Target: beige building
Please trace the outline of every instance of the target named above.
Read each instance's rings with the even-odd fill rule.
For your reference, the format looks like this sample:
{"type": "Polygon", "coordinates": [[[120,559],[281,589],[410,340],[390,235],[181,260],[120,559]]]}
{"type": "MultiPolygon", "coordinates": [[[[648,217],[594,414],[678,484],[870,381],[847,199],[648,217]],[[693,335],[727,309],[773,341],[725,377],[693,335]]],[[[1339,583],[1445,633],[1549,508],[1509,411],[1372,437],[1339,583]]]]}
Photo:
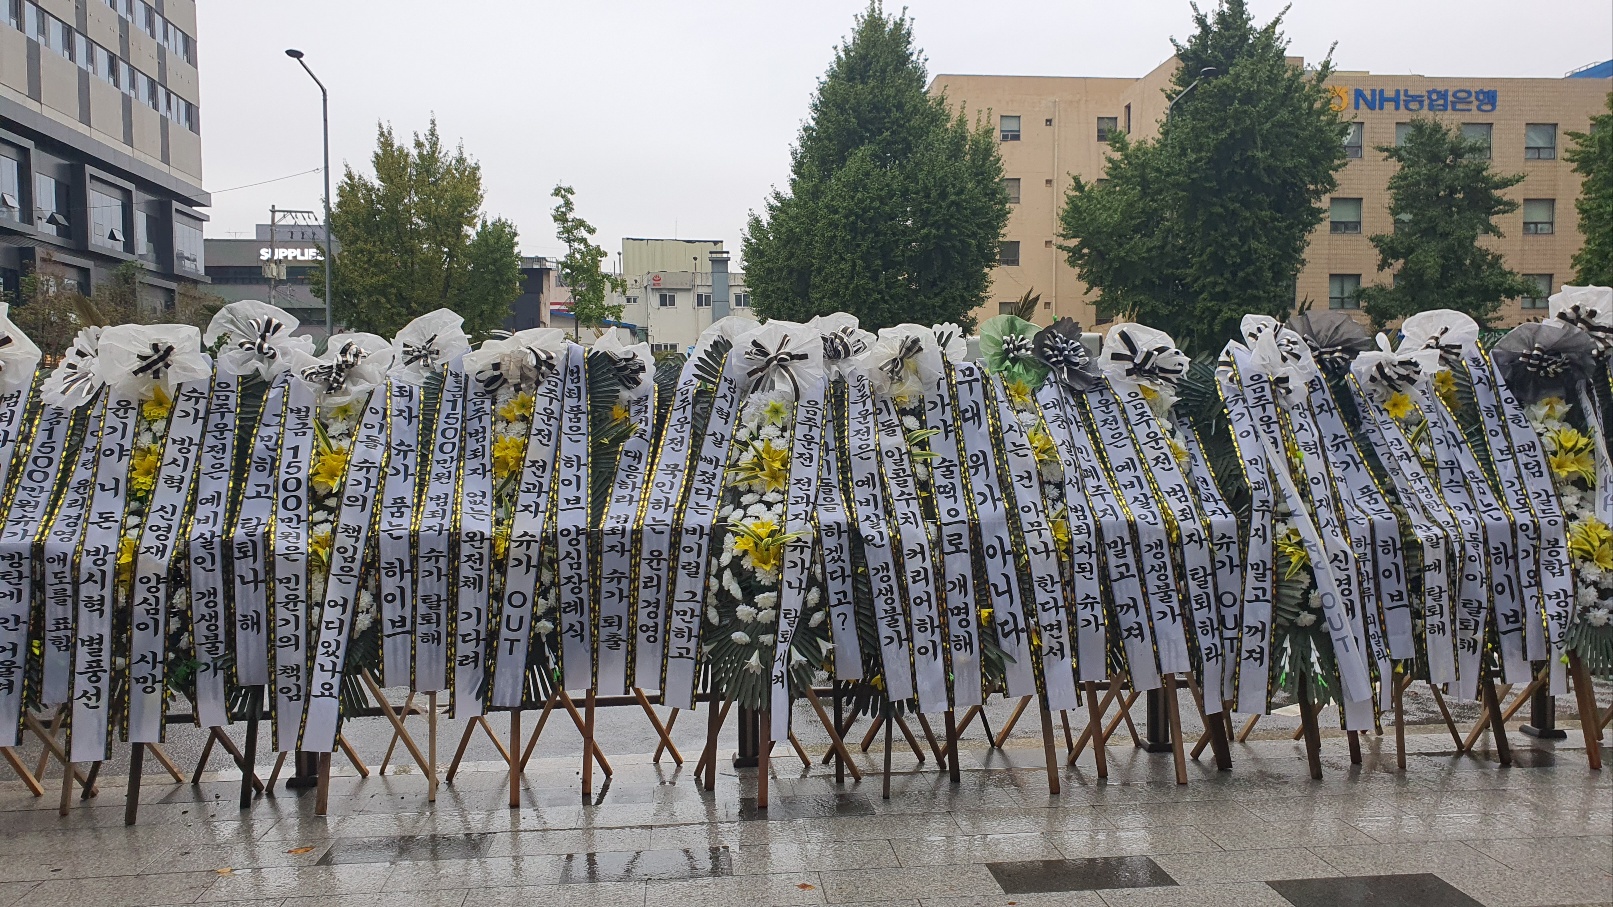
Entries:
{"type": "MultiPolygon", "coordinates": [[[[1571,280],[1570,259],[1581,243],[1574,206],[1580,180],[1562,157],[1568,131],[1585,131],[1592,116],[1603,111],[1613,78],[1577,76],[1557,79],[1440,78],[1337,71],[1328,83],[1341,116],[1353,125],[1346,141],[1349,159],[1327,204],[1330,214],[1313,233],[1295,299],[1323,308],[1355,309],[1354,290],[1391,279],[1376,269],[1377,255],[1367,237],[1391,230],[1387,183],[1395,168],[1373,146],[1393,144],[1399,129],[1416,116],[1432,116],[1460,125],[1471,136],[1488,141],[1496,169],[1527,176],[1511,193],[1521,209],[1498,220],[1504,237],[1492,241],[1513,269],[1532,277],[1540,288],[1538,296],[1506,303],[1501,318],[1507,325],[1534,317],[1551,289],[1571,280]]],[[[1059,214],[1074,175],[1088,181],[1102,178],[1108,137],[1116,129],[1141,138],[1155,135],[1167,108],[1164,93],[1178,62],[1172,58],[1141,79],[959,75],[940,74],[931,81],[931,93],[944,93],[954,107],[997,125],[1012,208],[999,265],[992,274],[992,304],[978,314],[988,318],[1032,289],[1043,297],[1038,322],[1069,315],[1088,327],[1096,323],[1092,294],[1058,248],[1059,214]]]]}
{"type": "Polygon", "coordinates": [[[90,292],[111,270],[128,261],[142,264],[145,295],[158,304],[170,303],[180,282],[206,280],[200,208],[210,204],[202,180],[195,0],[0,0],[0,290],[15,291],[22,275],[36,270],[53,284],[90,292]]]}

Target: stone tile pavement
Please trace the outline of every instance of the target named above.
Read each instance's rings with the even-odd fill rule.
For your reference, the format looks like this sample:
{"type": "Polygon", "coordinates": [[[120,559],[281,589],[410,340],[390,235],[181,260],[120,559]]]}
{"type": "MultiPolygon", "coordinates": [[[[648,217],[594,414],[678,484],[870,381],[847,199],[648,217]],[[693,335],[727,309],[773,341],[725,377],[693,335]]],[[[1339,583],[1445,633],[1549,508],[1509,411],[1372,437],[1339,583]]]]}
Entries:
{"type": "MultiPolygon", "coordinates": [[[[835,785],[831,768],[807,769],[783,746],[773,755],[770,810],[756,809],[756,771],[731,767],[732,737],[726,735],[715,792],[701,791],[691,777],[705,716],[688,715],[673,733],[687,763],[652,762],[642,714],[622,710],[600,725],[614,775],[586,800],[580,795],[577,735],[548,731],[527,771],[521,809],[507,808],[508,780],[489,743],[479,736],[454,782],[427,804],[424,777],[412,764],[361,779],[338,755],[328,817],[315,817],[313,795],[277,789],[244,813],[237,808],[238,777],[217,757],[198,785],[174,783],[148,760],[139,825],[123,826],[124,778],[112,763],[102,772],[99,795],[57,816],[60,771],[51,770],[46,798],[33,798],[16,781],[0,781],[0,907],[82,907],[208,903],[289,907],[494,907],[498,905],[852,905],[1072,907],[1320,907],[1344,904],[1421,907],[1613,904],[1613,769],[1589,773],[1577,734],[1552,744],[1513,734],[1521,765],[1502,769],[1486,744],[1460,758],[1441,724],[1410,727],[1408,771],[1395,772],[1392,737],[1366,737],[1363,765],[1351,766],[1342,737],[1324,738],[1324,779],[1309,779],[1302,749],[1279,719],[1233,750],[1234,771],[1217,773],[1207,754],[1178,787],[1169,757],[1137,751],[1122,729],[1109,743],[1109,780],[1097,780],[1089,752],[1062,772],[1063,793],[1049,796],[1037,723],[1028,715],[1002,749],[992,748],[977,730],[965,735],[960,784],[897,743],[891,800],[880,798],[879,745],[856,757],[868,776],[859,784],[835,785]]],[[[347,731],[373,769],[388,741],[380,721],[358,720],[347,731]]],[[[175,758],[199,749],[193,729],[174,728],[175,758]]],[[[444,721],[439,751],[444,763],[458,741],[460,726],[444,721]]],[[[823,751],[804,707],[795,721],[813,754],[823,751]]],[[[993,728],[1000,728],[1007,708],[992,706],[993,728]]]]}

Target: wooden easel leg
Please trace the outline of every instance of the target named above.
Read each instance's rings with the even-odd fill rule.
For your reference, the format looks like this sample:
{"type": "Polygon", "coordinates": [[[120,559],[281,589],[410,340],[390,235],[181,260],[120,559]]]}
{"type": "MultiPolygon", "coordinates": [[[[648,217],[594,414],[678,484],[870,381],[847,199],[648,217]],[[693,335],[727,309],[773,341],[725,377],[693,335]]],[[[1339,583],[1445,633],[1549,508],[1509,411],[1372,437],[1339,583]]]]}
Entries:
{"type": "Polygon", "coordinates": [[[1212,749],[1216,766],[1219,771],[1230,771],[1232,767],[1228,727],[1224,703],[1222,712],[1212,716],[1205,711],[1203,695],[1192,675],[1188,673],[1187,678],[1190,690],[1201,715],[1206,732],[1194,749],[1193,757],[1196,761],[1207,740],[1212,749]]]}
{"type": "Polygon", "coordinates": [[[770,754],[772,746],[770,711],[764,710],[759,713],[758,730],[759,734],[758,753],[757,808],[762,811],[766,811],[768,804],[768,789],[770,777],[770,754]]]}
{"type": "MultiPolygon", "coordinates": [[[[664,727],[669,741],[670,735],[675,726],[680,713],[680,709],[672,708],[664,727]]],[[[651,761],[658,763],[662,754],[666,749],[666,744],[658,744],[651,761]]],[[[682,765],[681,757],[676,764],[682,765]]]]}
{"type": "Polygon", "coordinates": [[[1236,739],[1238,743],[1245,743],[1259,720],[1261,716],[1257,714],[1249,717],[1246,721],[1243,727],[1238,733],[1236,739]]]}
{"type": "Polygon", "coordinates": [[[100,760],[93,762],[87,777],[87,782],[82,786],[79,797],[80,801],[86,801],[98,795],[98,788],[97,781],[99,773],[105,763],[100,760]]]}
{"type": "Polygon", "coordinates": [[[280,774],[288,755],[286,752],[282,751],[277,754],[275,763],[267,783],[268,792],[272,794],[273,787],[280,774]]]}
{"type": "Polygon", "coordinates": [[[44,793],[44,788],[12,747],[0,747],[0,754],[35,797],[42,797],[44,793]]]}
{"type": "Polygon", "coordinates": [[[793,750],[802,761],[804,770],[810,771],[812,764],[812,760],[810,756],[806,751],[793,730],[786,736],[793,750]]]}
{"type": "Polygon", "coordinates": [[[1298,677],[1298,695],[1301,717],[1301,729],[1304,740],[1310,774],[1312,780],[1321,780],[1322,774],[1320,759],[1320,744],[1319,731],[1315,709],[1309,698],[1308,684],[1303,674],[1298,677]]]}
{"type": "MultiPolygon", "coordinates": [[[[1144,748],[1143,741],[1136,728],[1130,709],[1142,695],[1141,691],[1131,690],[1126,699],[1120,702],[1119,718],[1123,720],[1127,728],[1134,747],[1140,749],[1144,748]]],[[[1106,745],[1108,737],[1113,733],[1112,729],[1105,734],[1106,745]]]]}
{"type": "MultiPolygon", "coordinates": [[[[670,724],[664,726],[642,689],[635,687],[633,692],[639,704],[649,719],[660,740],[651,761],[658,762],[663,750],[667,751],[672,757],[676,765],[682,765],[684,760],[670,738],[670,724]]],[[[675,721],[676,709],[672,716],[675,721]]]]}
{"type": "Polygon", "coordinates": [[[1074,749],[1074,739],[1071,732],[1069,721],[1068,710],[1060,710],[1060,720],[1066,745],[1066,751],[1067,755],[1073,755],[1074,749]]]}
{"type": "Polygon", "coordinates": [[[25,710],[25,723],[41,740],[45,745],[45,750],[41,752],[39,760],[34,772],[35,777],[42,782],[46,779],[46,773],[52,751],[60,748],[50,746],[56,739],[67,718],[68,710],[66,704],[58,707],[47,729],[45,725],[25,710]]]}
{"type": "Polygon", "coordinates": [[[1576,653],[1569,653],[1569,670],[1576,693],[1576,703],[1586,747],[1588,766],[1592,771],[1600,771],[1602,766],[1600,750],[1600,730],[1594,690],[1589,673],[1582,659],[1576,653]]]}
{"type": "Polygon", "coordinates": [[[63,771],[61,792],[58,809],[59,816],[65,817],[69,814],[71,807],[71,796],[74,784],[76,769],[72,763],[67,763],[63,771]]]}
{"type": "Polygon", "coordinates": [[[1049,795],[1058,796],[1061,792],[1059,772],[1060,767],[1057,752],[1057,742],[1055,738],[1051,712],[1047,707],[1039,708],[1049,791],[1049,795]]]}
{"type": "Polygon", "coordinates": [[[707,743],[697,769],[697,776],[702,766],[705,771],[705,790],[714,791],[716,776],[717,747],[722,724],[732,700],[723,703],[720,708],[714,692],[707,704],[707,743]]]}
{"type": "Polygon", "coordinates": [[[468,748],[469,743],[478,726],[473,718],[465,727],[460,741],[443,779],[445,784],[452,785],[461,761],[468,748]]]}
{"type": "Polygon", "coordinates": [[[371,772],[347,739],[344,734],[338,734],[336,741],[341,750],[362,778],[367,778],[371,772]]]}
{"type": "Polygon", "coordinates": [[[1437,685],[1430,681],[1429,685],[1438,708],[1457,748],[1458,755],[1466,751],[1462,737],[1437,685]]]}
{"type": "MultiPolygon", "coordinates": [[[[509,760],[509,805],[511,809],[518,809],[520,805],[521,760],[513,757],[509,760]]],[[[509,753],[514,754],[519,752],[522,743],[521,724],[521,709],[517,707],[510,710],[510,736],[509,753]]]]}
{"type": "Polygon", "coordinates": [[[1184,745],[1182,739],[1176,676],[1172,674],[1165,674],[1165,695],[1166,705],[1172,737],[1171,743],[1176,773],[1177,785],[1187,785],[1186,763],[1184,745]]]}
{"type": "Polygon", "coordinates": [[[210,731],[190,780],[191,786],[199,786],[202,776],[205,772],[215,745],[217,735],[210,731]]]}
{"type": "MultiPolygon", "coordinates": [[[[989,718],[983,707],[979,707],[977,712],[989,746],[1000,749],[995,743],[995,736],[989,724],[989,718]]],[[[965,722],[965,727],[967,726],[967,722],[965,722]]]]}
{"type": "Polygon", "coordinates": [[[1393,678],[1392,694],[1394,715],[1394,725],[1397,767],[1399,771],[1404,772],[1407,768],[1405,728],[1404,693],[1410,679],[1408,675],[1404,684],[1398,676],[1393,678]]]}
{"type": "Polygon", "coordinates": [[[541,713],[538,721],[522,753],[519,765],[523,774],[526,768],[548,719],[557,703],[560,694],[556,692],[549,697],[541,713]]]}
{"type": "Polygon", "coordinates": [[[1362,754],[1358,731],[1348,731],[1346,732],[1351,764],[1354,765],[1362,765],[1362,754]]]}
{"type": "Polygon", "coordinates": [[[915,714],[931,751],[937,759],[938,765],[938,770],[945,770],[946,758],[926,717],[920,711],[915,714]]]}
{"type": "Polygon", "coordinates": [[[613,770],[589,727],[591,722],[578,709],[575,703],[564,690],[559,690],[559,703],[568,713],[585,742],[584,753],[590,753],[604,775],[608,778],[612,776],[613,770]]]}
{"type": "Polygon", "coordinates": [[[585,693],[585,726],[583,732],[584,741],[582,779],[582,792],[585,797],[592,795],[593,762],[596,699],[594,690],[591,686],[585,693]]]}
{"type": "MultiPolygon", "coordinates": [[[[399,731],[394,728],[382,761],[378,769],[378,775],[384,775],[400,738],[399,731]]],[[[405,702],[400,710],[400,719],[405,722],[413,710],[413,700],[416,694],[412,690],[407,694],[405,702]]]]}
{"type": "Polygon", "coordinates": [[[892,758],[893,713],[893,705],[887,700],[883,706],[882,722],[884,726],[884,773],[882,793],[882,799],[890,800],[890,782],[892,758]]]}
{"type": "MultiPolygon", "coordinates": [[[[830,719],[820,699],[809,686],[804,692],[805,697],[830,737],[830,751],[837,759],[836,773],[838,783],[842,783],[845,771],[849,770],[855,781],[861,781],[861,772],[852,761],[843,738],[837,730],[836,723],[830,719]]],[[[835,703],[839,706],[838,689],[835,703]]]]}
{"type": "MultiPolygon", "coordinates": [[[[1489,707],[1489,700],[1481,688],[1480,693],[1481,709],[1479,717],[1471,727],[1461,747],[1460,752],[1465,753],[1470,752],[1478,740],[1491,725],[1492,713],[1489,707]]],[[[1512,685],[1502,684],[1496,692],[1497,701],[1503,701],[1510,692],[1512,685]]]]}
{"type": "MultiPolygon", "coordinates": [[[[425,769],[428,777],[428,802],[435,802],[439,784],[437,769],[437,734],[438,712],[437,692],[433,691],[428,694],[428,764],[425,769]]],[[[394,725],[395,728],[401,728],[401,722],[394,725]]]]}
{"type": "Polygon", "coordinates": [[[883,708],[878,717],[872,723],[868,731],[863,738],[861,742],[861,751],[866,753],[876,739],[880,730],[887,718],[883,708]]]}
{"type": "Polygon", "coordinates": [[[903,717],[893,710],[892,717],[902,732],[905,739],[916,757],[917,761],[922,765],[926,760],[926,756],[916,737],[903,717]]]}
{"type": "MultiPolygon", "coordinates": [[[[148,752],[155,758],[164,770],[168,773],[175,783],[184,783],[185,778],[183,773],[169,756],[161,744],[150,743],[145,745],[148,752]]],[[[232,752],[232,756],[238,761],[239,752],[232,752]]],[[[230,741],[228,749],[234,750],[233,743],[230,741]]],[[[227,736],[224,741],[229,742],[227,736]]]]}
{"type": "Polygon", "coordinates": [[[944,715],[945,726],[946,746],[945,760],[951,783],[957,784],[961,782],[960,766],[958,748],[958,731],[955,711],[950,709],[944,715]]]}
{"type": "Polygon", "coordinates": [[[262,686],[252,688],[247,698],[248,716],[244,751],[239,762],[242,773],[242,778],[239,796],[239,807],[242,811],[249,809],[254,795],[268,792],[270,785],[260,785],[255,771],[258,743],[259,723],[262,701],[262,686]]]}
{"type": "Polygon", "coordinates": [[[1010,716],[994,741],[994,747],[1001,749],[1023,713],[1030,703],[1031,697],[1023,696],[1019,700],[1010,716]]]}
{"type": "MultiPolygon", "coordinates": [[[[1086,685],[1087,701],[1089,712],[1088,724],[1083,736],[1083,740],[1092,739],[1097,776],[1100,780],[1107,778],[1106,746],[1100,738],[1102,734],[1101,721],[1103,709],[1118,695],[1118,686],[1111,686],[1102,705],[1099,704],[1096,682],[1090,682],[1086,685]]],[[[1079,755],[1078,750],[1072,753],[1072,760],[1079,755]]]]}
{"type": "MultiPolygon", "coordinates": [[[[43,746],[42,761],[53,757],[63,765],[64,769],[72,773],[72,781],[83,783],[92,794],[99,793],[92,778],[81,772],[69,761],[68,752],[55,733],[50,731],[33,715],[24,713],[24,725],[39,738],[43,746]]],[[[35,777],[43,784],[44,778],[42,772],[36,772],[35,777]]]]}
{"type": "Polygon", "coordinates": [[[126,826],[136,825],[138,815],[145,744],[137,742],[131,745],[129,771],[124,820],[126,826]]]}
{"type": "Polygon", "coordinates": [[[1509,743],[1506,736],[1504,720],[1500,700],[1493,677],[1486,665],[1482,670],[1480,681],[1481,694],[1490,723],[1490,727],[1495,748],[1501,765],[1509,767],[1512,763],[1509,743]]]}
{"type": "Polygon", "coordinates": [[[318,753],[318,781],[316,795],[316,806],[315,813],[318,817],[327,815],[328,811],[331,765],[332,755],[329,751],[318,753]]]}

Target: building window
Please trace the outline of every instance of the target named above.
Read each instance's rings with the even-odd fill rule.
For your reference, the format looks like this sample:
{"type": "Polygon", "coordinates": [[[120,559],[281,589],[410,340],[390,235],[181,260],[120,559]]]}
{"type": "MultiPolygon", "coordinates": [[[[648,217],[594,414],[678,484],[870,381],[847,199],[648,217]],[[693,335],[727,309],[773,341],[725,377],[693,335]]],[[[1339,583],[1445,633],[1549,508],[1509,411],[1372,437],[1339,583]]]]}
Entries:
{"type": "Polygon", "coordinates": [[[1553,280],[1553,274],[1527,274],[1522,276],[1536,286],[1532,293],[1521,298],[1521,308],[1527,310],[1542,310],[1548,308],[1548,299],[1552,292],[1553,280]]]}
{"type": "Polygon", "coordinates": [[[1363,203],[1361,198],[1334,198],[1330,200],[1330,234],[1358,234],[1362,232],[1362,217],[1363,203]]]}
{"type": "Polygon", "coordinates": [[[1525,128],[1525,160],[1541,160],[1556,159],[1556,142],[1557,124],[1527,124],[1525,128]]]}
{"type": "Polygon", "coordinates": [[[21,167],[19,160],[0,152],[0,220],[21,221],[21,167]]]}
{"type": "Polygon", "coordinates": [[[1344,144],[1347,158],[1358,159],[1363,156],[1364,142],[1364,124],[1359,122],[1352,122],[1347,124],[1348,128],[1344,138],[1344,144]]]}
{"type": "Polygon", "coordinates": [[[135,244],[135,254],[142,259],[154,262],[157,254],[155,240],[160,234],[160,218],[158,214],[145,211],[138,211],[135,218],[136,239],[135,244]]]}
{"type": "Polygon", "coordinates": [[[1335,310],[1354,310],[1359,309],[1358,293],[1361,285],[1361,276],[1357,274],[1335,274],[1329,276],[1329,308],[1335,310]]]}
{"type": "Polygon", "coordinates": [[[89,195],[92,244],[121,251],[127,247],[126,226],[128,203],[124,190],[92,184],[89,195]]]}
{"type": "Polygon", "coordinates": [[[749,308],[751,304],[749,293],[735,293],[733,296],[733,306],[736,308],[749,308]]]}
{"type": "Polygon", "coordinates": [[[1132,109],[1131,104],[1126,104],[1124,108],[1124,130],[1129,134],[1132,128],[1132,109]]]}
{"type": "Polygon", "coordinates": [[[177,271],[201,274],[205,271],[203,252],[202,230],[199,223],[194,223],[186,219],[176,218],[174,232],[174,254],[177,271]]]}
{"type": "Polygon", "coordinates": [[[1465,123],[1460,126],[1463,138],[1470,142],[1481,144],[1483,149],[1472,154],[1475,159],[1489,160],[1491,156],[1492,136],[1493,129],[1490,123],[1465,123]]]}
{"type": "Polygon", "coordinates": [[[629,308],[634,307],[638,304],[638,296],[625,296],[625,306],[629,308]]]}
{"type": "Polygon", "coordinates": [[[1050,117],[1044,119],[1044,125],[1048,127],[1052,127],[1054,123],[1053,124],[1053,119],[1050,117]]]}
{"type": "Polygon", "coordinates": [[[675,352],[679,349],[678,344],[672,343],[653,343],[651,347],[652,354],[669,353],[675,352]]]}
{"type": "Polygon", "coordinates": [[[999,315],[1013,315],[1017,313],[1018,309],[1018,305],[1017,301],[1000,301],[998,304],[998,311],[999,315]]]}
{"type": "Polygon", "coordinates": [[[1097,117],[1097,141],[1106,143],[1109,142],[1115,133],[1119,131],[1118,121],[1118,117],[1097,117]]]}
{"type": "Polygon", "coordinates": [[[30,2],[24,4],[24,33],[41,43],[46,43],[46,15],[40,10],[36,4],[30,2]]]}
{"type": "Polygon", "coordinates": [[[1021,117],[1016,115],[1012,116],[1005,115],[1000,117],[1000,136],[1002,142],[1017,141],[1021,140],[1021,117]]]}
{"type": "Polygon", "coordinates": [[[1412,123],[1395,123],[1395,147],[1404,146],[1411,131],[1412,123]]]}
{"type": "Polygon", "coordinates": [[[1525,199],[1522,206],[1523,214],[1523,234],[1528,235],[1548,235],[1554,233],[1554,199],[1525,199]]]}
{"type": "Polygon", "coordinates": [[[43,232],[63,238],[71,238],[71,229],[68,213],[70,209],[69,184],[46,175],[36,173],[34,187],[35,225],[43,232]]]}
{"type": "Polygon", "coordinates": [[[156,39],[158,30],[158,16],[154,7],[147,3],[141,3],[140,27],[152,38],[156,39]]]}
{"type": "Polygon", "coordinates": [[[658,306],[664,308],[671,307],[675,307],[676,303],[676,297],[674,293],[668,292],[662,292],[658,294],[658,306]]]}
{"type": "Polygon", "coordinates": [[[7,22],[13,28],[21,30],[23,19],[23,0],[7,0],[6,4],[7,16],[7,22]]]}
{"type": "Polygon", "coordinates": [[[1019,204],[1021,200],[1021,182],[1020,178],[1006,178],[1002,180],[1003,186],[1007,192],[1009,204],[1019,204]]]}
{"type": "Polygon", "coordinates": [[[712,294],[708,293],[697,293],[695,296],[695,308],[710,308],[712,305],[712,294]]]}
{"type": "Polygon", "coordinates": [[[1020,262],[1020,243],[1016,241],[1004,241],[1000,243],[999,264],[1005,266],[1018,266],[1020,262]]]}

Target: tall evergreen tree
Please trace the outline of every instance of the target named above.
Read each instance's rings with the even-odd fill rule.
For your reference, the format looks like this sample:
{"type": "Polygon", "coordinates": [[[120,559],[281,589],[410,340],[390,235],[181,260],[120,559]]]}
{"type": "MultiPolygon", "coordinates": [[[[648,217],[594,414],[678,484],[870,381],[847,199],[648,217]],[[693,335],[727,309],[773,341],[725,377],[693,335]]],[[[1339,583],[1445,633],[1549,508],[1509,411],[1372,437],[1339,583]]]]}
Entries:
{"type": "Polygon", "coordinates": [[[1573,258],[1577,285],[1613,286],[1613,92],[1608,97],[1608,112],[1593,117],[1589,131],[1584,133],[1569,131],[1566,136],[1575,144],[1564,155],[1573,165],[1574,171],[1582,175],[1581,191],[1576,203],[1583,245],[1573,258]]]}
{"type": "MultiPolygon", "coordinates": [[[[336,320],[349,327],[390,336],[416,316],[445,306],[463,315],[467,332],[477,333],[501,327],[521,289],[516,227],[504,218],[489,219],[480,213],[484,200],[480,168],[461,148],[444,148],[434,118],[425,134],[415,134],[411,144],[398,140],[389,124],[379,125],[377,148],[372,158],[374,180],[348,166],[338,189],[331,216],[333,233],[341,250],[332,260],[336,320]]],[[[324,297],[323,274],[315,268],[312,281],[315,294],[324,297]]]]}
{"type": "Polygon", "coordinates": [[[925,62],[913,43],[912,20],[885,14],[878,0],[856,19],[851,39],[837,49],[793,152],[789,192],[773,191],[762,214],[751,213],[743,246],[746,282],[758,316],[799,320],[839,310],[853,313],[870,329],[905,322],[959,322],[972,327],[971,311],[985,302],[1008,207],[996,137],[989,125],[970,126],[964,117],[949,114],[945,99],[927,95],[925,62]]]}
{"type": "Polygon", "coordinates": [[[1331,107],[1326,81],[1331,71],[1331,56],[1311,71],[1287,62],[1288,41],[1280,30],[1281,16],[1262,26],[1255,23],[1244,0],[1225,0],[1208,14],[1193,5],[1195,34],[1174,46],[1181,64],[1173,80],[1174,113],[1161,123],[1157,139],[1133,141],[1121,135],[1112,142],[1103,182],[1074,181],[1061,214],[1062,247],[1085,283],[1097,290],[1100,315],[1126,315],[1165,330],[1189,349],[1213,349],[1236,334],[1239,320],[1249,311],[1281,316],[1291,308],[1309,234],[1324,216],[1320,202],[1336,187],[1335,174],[1346,162],[1343,124],[1331,107]]]}
{"type": "Polygon", "coordinates": [[[1401,144],[1376,148],[1400,167],[1388,183],[1394,231],[1369,237],[1379,254],[1378,270],[1395,272],[1391,283],[1364,287],[1358,297],[1377,328],[1417,312],[1443,307],[1463,311],[1485,324],[1506,300],[1529,294],[1535,285],[1508,268],[1500,254],[1480,245],[1481,237],[1502,235],[1493,218],[1517,210],[1518,204],[1501,193],[1522,181],[1523,174],[1503,175],[1491,169],[1485,143],[1464,138],[1458,127],[1423,118],[1412,121],[1401,144]]]}
{"type": "Polygon", "coordinates": [[[574,327],[598,328],[607,320],[620,320],[624,304],[606,304],[607,293],[625,293],[626,283],[618,276],[604,274],[602,265],[608,255],[603,248],[591,242],[596,228],[576,214],[573,187],[558,184],[551,195],[558,201],[552,213],[558,238],[566,245],[567,252],[558,264],[559,275],[573,296],[571,307],[574,327]]]}

